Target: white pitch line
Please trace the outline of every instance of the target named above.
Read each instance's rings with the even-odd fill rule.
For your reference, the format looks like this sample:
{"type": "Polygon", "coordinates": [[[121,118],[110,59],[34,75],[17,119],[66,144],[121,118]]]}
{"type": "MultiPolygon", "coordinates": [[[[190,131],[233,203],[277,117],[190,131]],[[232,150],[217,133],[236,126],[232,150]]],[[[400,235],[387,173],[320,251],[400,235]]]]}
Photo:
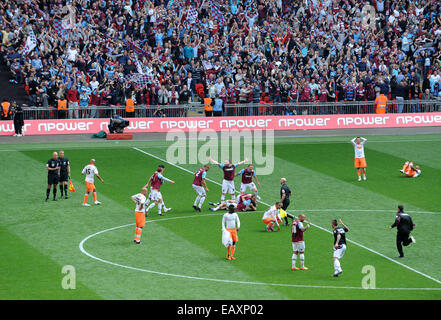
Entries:
{"type": "MultiPolygon", "coordinates": [[[[333,286],[305,285],[294,284],[272,283],[257,282],[234,280],[230,280],[189,276],[177,274],[161,272],[157,271],[139,268],[120,264],[97,257],[91,254],[84,249],[84,243],[88,240],[100,234],[111,231],[134,225],[136,225],[132,223],[99,231],[86,237],[80,242],[79,247],[80,251],[84,254],[95,260],[108,264],[132,270],[155,274],[165,276],[188,279],[210,281],[214,282],[229,283],[251,285],[262,285],[271,286],[288,287],[309,288],[332,289],[341,289],[364,290],[384,290],[407,291],[441,291],[441,288],[386,288],[364,289],[363,287],[333,286]]],[[[152,220],[146,222],[149,223],[172,220],[191,218],[209,217],[221,215],[225,213],[216,213],[218,214],[202,215],[197,215],[178,217],[166,218],[158,220],[152,220]]]]}
{"type": "MultiPolygon", "coordinates": [[[[415,269],[393,259],[381,253],[352,240],[348,239],[348,242],[352,243],[368,251],[378,255],[386,259],[403,267],[416,273],[437,283],[441,285],[441,281],[433,277],[415,269]]],[[[194,172],[175,164],[169,162],[159,157],[149,153],[136,147],[132,148],[136,150],[149,156],[171,165],[177,168],[192,174],[194,174],[194,172]]],[[[331,234],[332,232],[320,226],[310,223],[319,229],[331,234]]],[[[221,184],[217,182],[210,179],[206,178],[206,180],[218,185],[221,186],[221,184]]],[[[257,201],[265,205],[270,206],[270,205],[260,200],[257,201]]]]}

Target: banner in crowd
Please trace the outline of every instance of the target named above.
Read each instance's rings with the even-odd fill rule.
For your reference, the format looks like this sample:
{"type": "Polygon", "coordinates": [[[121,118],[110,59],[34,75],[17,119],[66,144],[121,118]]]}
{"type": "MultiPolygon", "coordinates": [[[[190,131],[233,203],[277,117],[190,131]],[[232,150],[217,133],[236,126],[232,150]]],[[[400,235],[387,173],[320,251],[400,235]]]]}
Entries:
{"type": "MultiPolygon", "coordinates": [[[[441,126],[441,112],[428,113],[387,114],[339,115],[313,115],[291,116],[259,116],[237,117],[208,117],[166,118],[127,118],[130,122],[130,126],[126,128],[124,132],[131,133],[165,132],[173,130],[196,131],[213,130],[217,131],[236,130],[297,130],[320,129],[343,129],[366,128],[387,128],[410,127],[441,126]]],[[[25,135],[68,134],[92,134],[103,130],[108,132],[109,119],[61,119],[57,120],[26,120],[23,129],[25,135]]],[[[13,135],[14,131],[13,121],[0,121],[0,136],[13,135]]]]}

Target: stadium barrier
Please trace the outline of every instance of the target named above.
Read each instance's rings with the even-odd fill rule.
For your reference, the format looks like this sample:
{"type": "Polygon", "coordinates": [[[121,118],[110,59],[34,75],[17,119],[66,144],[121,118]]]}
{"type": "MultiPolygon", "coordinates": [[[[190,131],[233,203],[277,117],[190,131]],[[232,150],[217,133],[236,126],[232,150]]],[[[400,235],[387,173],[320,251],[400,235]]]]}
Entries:
{"type": "MultiPolygon", "coordinates": [[[[181,131],[185,132],[214,130],[215,131],[240,130],[274,130],[319,129],[376,128],[414,127],[441,126],[441,112],[426,113],[390,114],[351,114],[317,115],[280,116],[221,117],[169,118],[129,118],[130,126],[125,129],[124,133],[138,133],[181,131]]],[[[102,130],[108,132],[109,119],[101,118],[97,119],[66,119],[32,120],[25,121],[23,129],[25,135],[72,134],[89,134],[96,133],[102,130]]],[[[0,121],[0,136],[13,135],[14,131],[13,121],[0,121]]]]}
{"type": "MultiPolygon", "coordinates": [[[[143,118],[160,117],[201,117],[205,116],[203,104],[199,103],[191,103],[193,104],[153,106],[151,105],[139,105],[135,106],[135,111],[130,115],[126,113],[125,107],[121,106],[99,106],[79,107],[77,112],[74,108],[66,111],[59,111],[54,108],[28,107],[24,107],[24,120],[56,119],[76,119],[99,118],[108,118],[113,114],[118,114],[124,118],[129,117],[143,118]]],[[[304,115],[347,114],[371,114],[375,113],[374,101],[343,101],[341,102],[303,103],[266,103],[226,104],[222,116],[232,117],[253,116],[304,115]]],[[[408,100],[400,102],[395,100],[388,101],[388,113],[412,113],[435,112],[441,111],[441,100],[408,100]]]]}

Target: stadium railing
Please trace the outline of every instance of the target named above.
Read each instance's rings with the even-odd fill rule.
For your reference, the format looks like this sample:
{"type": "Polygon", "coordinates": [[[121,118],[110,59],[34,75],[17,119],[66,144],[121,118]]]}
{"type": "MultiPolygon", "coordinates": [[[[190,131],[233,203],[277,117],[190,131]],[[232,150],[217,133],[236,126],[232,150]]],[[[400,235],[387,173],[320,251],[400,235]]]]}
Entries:
{"type": "MultiPolygon", "coordinates": [[[[78,117],[75,109],[63,111],[59,111],[55,108],[29,107],[23,107],[25,120],[60,119],[93,118],[108,118],[113,114],[118,114],[124,118],[137,117],[190,117],[205,116],[203,104],[199,103],[190,103],[192,104],[154,106],[150,105],[136,105],[134,113],[127,113],[124,106],[100,106],[78,107],[78,117]]],[[[340,102],[300,103],[265,103],[229,104],[225,105],[225,109],[221,116],[236,116],[240,117],[247,116],[280,115],[315,115],[338,114],[371,114],[375,113],[374,101],[342,101],[340,102]]],[[[402,101],[392,100],[388,102],[387,113],[406,113],[437,112],[441,111],[441,99],[436,100],[408,100],[402,101]]]]}

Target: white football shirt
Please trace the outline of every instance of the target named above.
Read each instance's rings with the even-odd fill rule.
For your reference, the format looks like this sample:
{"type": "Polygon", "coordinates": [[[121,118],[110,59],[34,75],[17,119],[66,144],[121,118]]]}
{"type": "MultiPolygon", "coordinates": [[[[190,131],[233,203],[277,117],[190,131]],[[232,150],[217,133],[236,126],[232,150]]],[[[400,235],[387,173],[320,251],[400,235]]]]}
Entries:
{"type": "Polygon", "coordinates": [[[86,166],[85,167],[82,172],[82,174],[86,174],[86,176],[85,181],[90,183],[94,183],[94,176],[98,174],[98,170],[96,167],[96,166],[90,164],[86,166]]]}
{"type": "Polygon", "coordinates": [[[273,206],[270,207],[264,214],[262,218],[262,220],[267,218],[270,217],[275,217],[273,218],[277,217],[278,213],[279,213],[279,209],[276,208],[274,204],[273,206]]]}
{"type": "Polygon", "coordinates": [[[358,145],[355,141],[356,138],[355,138],[351,140],[351,142],[354,146],[355,159],[356,158],[363,158],[365,157],[364,150],[364,145],[367,140],[368,139],[362,138],[361,139],[360,145],[359,143],[358,145]]]}
{"type": "Polygon", "coordinates": [[[222,220],[222,229],[235,229],[237,223],[237,228],[240,228],[240,221],[238,215],[235,213],[225,213],[222,220]]]}
{"type": "Polygon", "coordinates": [[[146,201],[146,199],[145,195],[144,195],[140,193],[133,195],[131,198],[134,200],[136,200],[136,206],[135,211],[139,212],[143,212],[144,210],[144,205],[146,201]]]}

